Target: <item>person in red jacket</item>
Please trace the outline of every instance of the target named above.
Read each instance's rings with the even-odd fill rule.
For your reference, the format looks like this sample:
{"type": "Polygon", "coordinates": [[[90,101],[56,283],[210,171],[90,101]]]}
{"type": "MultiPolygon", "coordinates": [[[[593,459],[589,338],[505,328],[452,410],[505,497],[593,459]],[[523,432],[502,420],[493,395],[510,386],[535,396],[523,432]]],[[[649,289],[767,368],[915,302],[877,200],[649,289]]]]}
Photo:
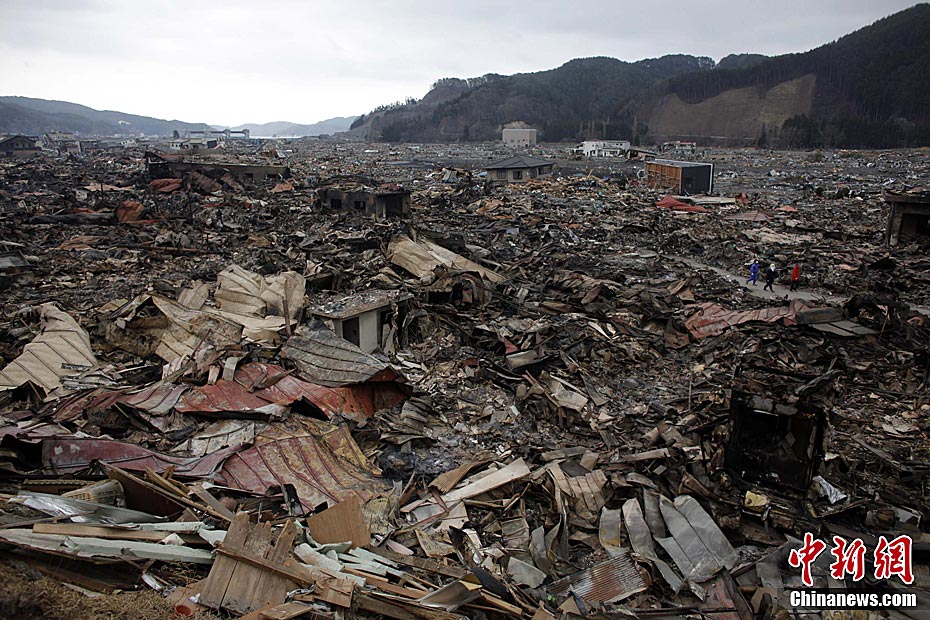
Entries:
{"type": "Polygon", "coordinates": [[[799,286],[800,282],[800,264],[796,263],[792,269],[790,278],[791,282],[790,287],[790,291],[796,291],[799,286]]]}

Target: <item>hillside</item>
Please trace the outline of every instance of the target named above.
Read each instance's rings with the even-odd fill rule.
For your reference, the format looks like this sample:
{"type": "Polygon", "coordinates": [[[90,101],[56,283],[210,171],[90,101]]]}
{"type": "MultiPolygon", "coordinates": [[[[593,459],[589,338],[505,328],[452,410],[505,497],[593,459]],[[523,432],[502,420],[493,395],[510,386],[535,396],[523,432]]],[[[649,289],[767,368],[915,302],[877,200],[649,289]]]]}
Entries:
{"type": "Polygon", "coordinates": [[[382,107],[358,119],[346,136],[358,139],[417,142],[496,141],[504,124],[523,120],[540,130],[540,141],[556,141],[595,138],[621,138],[654,142],[675,138],[731,144],[765,144],[795,147],[886,147],[930,145],[930,17],[930,4],[921,4],[878,21],[847,36],[807,52],[768,57],[756,54],[731,54],[716,64],[708,58],[671,56],[631,63],[608,58],[579,59],[548,71],[507,76],[493,74],[470,80],[443,78],[422,100],[382,107]]]}
{"type": "Polygon", "coordinates": [[[248,129],[252,137],[296,137],[315,136],[331,134],[348,130],[358,116],[349,117],[337,117],[311,124],[300,124],[283,121],[258,124],[245,124],[231,128],[237,130],[248,129]]]}
{"type": "Polygon", "coordinates": [[[423,142],[483,141],[498,139],[501,126],[509,122],[524,121],[539,129],[543,140],[557,141],[585,136],[614,138],[626,136],[633,131],[628,119],[617,117],[618,109],[643,90],[663,80],[682,74],[712,67],[712,59],[681,55],[674,55],[631,63],[603,57],[572,60],[558,68],[541,72],[503,76],[492,74],[469,80],[449,78],[438,81],[423,100],[377,110],[355,121],[350,136],[384,141],[423,142]]]}
{"type": "Polygon", "coordinates": [[[189,123],[176,120],[165,120],[113,111],[101,111],[81,105],[68,102],[13,96],[0,96],[0,133],[19,133],[35,135],[55,130],[91,135],[139,134],[169,136],[175,131],[208,129],[208,125],[201,123],[189,123]]]}
{"type": "Polygon", "coordinates": [[[883,19],[838,40],[805,53],[773,57],[752,66],[679,76],[665,84],[654,96],[644,99],[638,110],[655,138],[688,136],[718,136],[733,140],[756,140],[794,147],[838,146],[843,147],[892,147],[930,144],[930,110],[925,103],[930,100],[930,4],[921,4],[883,19]],[[707,114],[710,108],[720,113],[707,114]]]}

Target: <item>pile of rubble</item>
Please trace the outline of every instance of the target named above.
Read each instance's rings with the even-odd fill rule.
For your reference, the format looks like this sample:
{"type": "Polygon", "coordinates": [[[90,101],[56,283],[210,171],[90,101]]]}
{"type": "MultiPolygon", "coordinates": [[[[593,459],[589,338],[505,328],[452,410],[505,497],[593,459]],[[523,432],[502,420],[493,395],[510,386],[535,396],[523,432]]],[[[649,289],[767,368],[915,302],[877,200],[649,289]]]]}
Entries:
{"type": "MultiPolygon", "coordinates": [[[[439,618],[704,617],[747,620],[786,613],[786,590],[804,585],[790,554],[807,535],[862,540],[868,549],[906,533],[913,541],[913,581],[889,580],[926,602],[930,585],[926,532],[930,346],[927,243],[888,249],[883,244],[883,167],[872,180],[823,169],[816,183],[854,187],[849,193],[811,190],[814,179],[746,172],[804,161],[798,154],[716,153],[730,197],[668,197],[629,178],[568,175],[493,189],[463,170],[409,168],[401,179],[395,162],[366,163],[326,146],[289,155],[290,179],[238,180],[218,163],[167,172],[139,153],[68,162],[46,159],[0,166],[0,278],[4,284],[0,376],[0,553],[5,562],[91,592],[152,589],[166,596],[166,617],[330,618],[343,617],[439,618]],[[745,261],[755,255],[783,266],[802,261],[806,278],[801,291],[766,293],[743,285],[745,261]],[[388,185],[357,176],[375,169],[388,185]]],[[[832,574],[826,552],[811,567],[814,584],[839,589],[856,585],[832,574]]],[[[898,175],[910,188],[927,180],[898,175]]]]}

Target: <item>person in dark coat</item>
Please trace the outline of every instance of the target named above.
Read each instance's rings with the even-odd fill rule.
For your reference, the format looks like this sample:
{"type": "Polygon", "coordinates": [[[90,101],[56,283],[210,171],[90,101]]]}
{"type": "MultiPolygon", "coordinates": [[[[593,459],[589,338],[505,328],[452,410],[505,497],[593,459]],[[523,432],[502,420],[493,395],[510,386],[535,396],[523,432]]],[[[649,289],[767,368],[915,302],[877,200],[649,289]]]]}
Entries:
{"type": "Polygon", "coordinates": [[[773,262],[765,273],[765,283],[764,290],[768,290],[774,292],[773,286],[777,275],[777,271],[773,262]]]}
{"type": "Polygon", "coordinates": [[[754,260],[750,266],[750,275],[746,282],[748,285],[751,281],[754,286],[757,285],[759,274],[759,267],[758,260],[754,260]]]}

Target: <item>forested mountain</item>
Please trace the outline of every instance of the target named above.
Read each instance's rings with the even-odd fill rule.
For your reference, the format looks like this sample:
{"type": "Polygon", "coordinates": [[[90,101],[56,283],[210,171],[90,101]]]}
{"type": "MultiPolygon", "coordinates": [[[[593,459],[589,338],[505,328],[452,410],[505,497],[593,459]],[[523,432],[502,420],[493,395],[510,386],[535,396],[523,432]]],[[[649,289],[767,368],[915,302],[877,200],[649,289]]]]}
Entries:
{"type": "Polygon", "coordinates": [[[751,54],[745,53],[743,54],[731,54],[721,59],[717,64],[716,69],[740,69],[753,67],[769,59],[769,57],[761,54],[751,54]]]}
{"type": "Polygon", "coordinates": [[[76,132],[86,135],[138,134],[171,136],[174,131],[209,129],[208,125],[201,123],[190,123],[174,120],[165,120],[113,111],[100,111],[81,105],[68,102],[13,96],[0,96],[0,132],[35,135],[55,130],[67,132],[76,132]]]}
{"type": "Polygon", "coordinates": [[[353,125],[353,134],[382,141],[441,142],[498,139],[502,124],[513,121],[523,121],[539,129],[546,140],[555,141],[585,136],[621,137],[633,131],[628,120],[617,117],[621,107],[644,89],[666,79],[685,73],[713,67],[712,59],[681,55],[674,55],[631,63],[603,57],[572,60],[558,68],[542,72],[503,76],[492,74],[469,80],[449,78],[438,81],[422,100],[380,109],[358,119],[353,125]]]}
{"type": "Polygon", "coordinates": [[[824,146],[875,147],[930,145],[930,4],[921,4],[888,17],[840,39],[807,52],[770,57],[754,54],[732,54],[717,64],[707,58],[671,56],[631,63],[603,57],[574,60],[554,70],[508,76],[491,74],[471,80],[441,79],[422,100],[385,106],[357,119],[349,133],[354,137],[382,141],[438,142],[496,140],[504,124],[520,120],[538,128],[540,140],[549,141],[613,138],[653,141],[675,138],[730,144],[756,143],[800,147],[824,146]]]}
{"type": "MultiPolygon", "coordinates": [[[[12,96],[0,96],[0,134],[15,134],[38,135],[54,130],[85,135],[144,135],[172,136],[176,130],[180,135],[186,130],[205,130],[211,128],[207,124],[160,119],[114,111],[101,111],[85,106],[69,102],[12,96]]],[[[268,137],[272,136],[291,137],[311,136],[334,133],[347,130],[356,117],[337,117],[309,125],[287,122],[241,125],[236,129],[248,128],[255,137],[268,137]]]]}
{"type": "MultiPolygon", "coordinates": [[[[765,124],[765,110],[758,117],[757,134],[760,139],[775,140],[787,146],[871,146],[886,147],[930,143],[930,4],[921,4],[880,20],[865,28],[808,52],[774,57],[748,67],[688,74],[671,79],[640,108],[652,121],[669,96],[695,108],[679,108],[679,113],[697,122],[686,128],[701,134],[697,112],[700,104],[722,110],[727,97],[743,89],[751,89],[757,93],[771,93],[777,89],[795,91],[787,85],[805,80],[815,83],[805,113],[790,116],[776,126],[765,124]]],[[[786,104],[776,100],[768,105],[786,104]]]]}

